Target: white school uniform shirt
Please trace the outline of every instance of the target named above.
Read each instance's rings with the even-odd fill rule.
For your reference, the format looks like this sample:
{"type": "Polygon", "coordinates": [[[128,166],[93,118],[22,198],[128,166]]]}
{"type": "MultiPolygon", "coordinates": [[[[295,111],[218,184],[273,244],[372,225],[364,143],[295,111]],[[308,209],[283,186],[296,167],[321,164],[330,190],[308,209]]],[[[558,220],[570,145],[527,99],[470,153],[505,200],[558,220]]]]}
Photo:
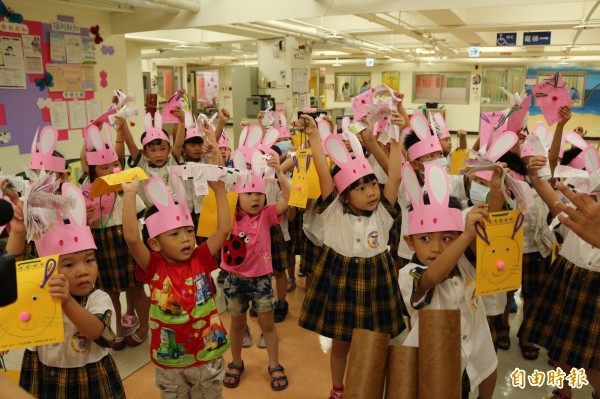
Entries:
{"type": "Polygon", "coordinates": [[[561,224],[561,226],[557,228],[564,239],[562,247],[559,254],[564,257],[577,266],[595,272],[600,272],[600,249],[593,246],[583,240],[570,230],[561,224]]]}
{"type": "MultiPolygon", "coordinates": [[[[429,309],[460,310],[461,318],[461,361],[462,369],[466,371],[469,378],[472,391],[497,368],[498,363],[483,304],[479,298],[475,296],[475,269],[463,254],[457,264],[461,276],[454,276],[443,281],[434,288],[430,304],[425,307],[429,309]]],[[[414,308],[428,296],[426,295],[417,303],[411,303],[411,297],[413,290],[414,279],[409,272],[416,267],[426,268],[428,267],[411,263],[399,271],[399,282],[401,293],[411,319],[412,328],[403,345],[419,347],[419,310],[414,308]]]]}
{"type": "Polygon", "coordinates": [[[315,209],[316,199],[313,199],[307,207],[303,215],[303,231],[309,240],[315,245],[319,247],[323,246],[324,238],[324,227],[322,215],[318,213],[315,209]]]}
{"type": "MultiPolygon", "coordinates": [[[[267,204],[273,204],[278,202],[283,197],[283,193],[277,184],[270,184],[266,183],[266,192],[267,204]]],[[[286,210],[282,216],[282,222],[279,224],[281,228],[284,237],[284,241],[289,241],[291,238],[289,232],[289,223],[286,210]]],[[[289,184],[291,181],[291,176],[289,177],[286,175],[289,184]]]]}
{"type": "MultiPolygon", "coordinates": [[[[109,353],[107,348],[102,347],[91,340],[81,335],[73,323],[63,313],[64,334],[65,338],[64,342],[28,348],[33,351],[37,351],[40,361],[45,365],[50,367],[69,368],[83,367],[87,364],[98,362],[109,353]]],[[[100,290],[95,290],[89,297],[85,309],[95,315],[103,315],[107,310],[111,310],[113,314],[111,318],[111,330],[116,332],[116,321],[113,304],[108,294],[100,290]]],[[[101,335],[106,339],[111,341],[114,340],[114,334],[106,327],[101,335]]]]}
{"type": "MultiPolygon", "coordinates": [[[[156,167],[150,166],[147,158],[141,153],[140,159],[136,166],[144,170],[148,177],[157,176],[162,179],[167,187],[172,198],[177,198],[170,183],[170,178],[168,168],[168,166],[175,166],[179,165],[173,155],[169,154],[167,162],[162,167],[156,167]]],[[[138,194],[147,207],[152,207],[154,204],[147,196],[144,189],[144,181],[141,181],[139,185],[138,194]]]]}
{"type": "Polygon", "coordinates": [[[389,238],[389,232],[393,224],[394,220],[381,202],[377,206],[370,216],[358,216],[345,212],[338,195],[321,214],[324,227],[324,244],[330,247],[337,253],[346,257],[354,257],[369,258],[377,255],[387,250],[389,238]]]}

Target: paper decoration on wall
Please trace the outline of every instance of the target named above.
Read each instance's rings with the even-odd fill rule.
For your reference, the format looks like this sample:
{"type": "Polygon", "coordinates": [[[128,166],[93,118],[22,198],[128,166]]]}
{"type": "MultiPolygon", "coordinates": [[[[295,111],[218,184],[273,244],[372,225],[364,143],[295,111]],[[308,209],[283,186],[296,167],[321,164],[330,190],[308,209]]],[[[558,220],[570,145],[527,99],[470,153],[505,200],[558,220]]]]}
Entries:
{"type": "Polygon", "coordinates": [[[94,38],[94,42],[97,44],[99,44],[103,42],[104,41],[99,32],[100,28],[99,25],[95,25],[95,26],[90,27],[90,33],[95,36],[94,38]]]}
{"type": "MultiPolygon", "coordinates": [[[[198,223],[197,236],[202,237],[208,237],[216,230],[217,222],[217,207],[215,194],[213,190],[209,188],[209,193],[205,196],[202,203],[202,210],[198,223]]],[[[238,198],[238,193],[229,191],[227,195],[228,204],[230,212],[230,219],[233,226],[234,216],[238,198]]]]}
{"type": "Polygon", "coordinates": [[[522,274],[523,224],[523,214],[518,210],[489,213],[490,222],[486,222],[484,226],[477,224],[476,296],[480,296],[494,294],[518,289],[521,285],[522,274]]]}
{"type": "Polygon", "coordinates": [[[180,89],[172,95],[167,101],[162,111],[162,119],[163,123],[179,123],[180,121],[178,117],[173,114],[173,112],[179,105],[183,111],[190,111],[189,100],[187,94],[184,89],[180,89]]]}
{"type": "Polygon", "coordinates": [[[50,108],[52,101],[50,98],[39,98],[36,102],[37,105],[39,109],[48,108],[50,108]]]}
{"type": "Polygon", "coordinates": [[[0,0],[0,17],[7,17],[8,21],[13,23],[22,24],[24,19],[22,15],[22,14],[14,12],[14,11],[6,6],[3,1],[0,0]]]}
{"type": "Polygon", "coordinates": [[[101,87],[106,88],[108,85],[107,77],[108,75],[106,71],[102,70],[99,74],[100,78],[100,83],[101,87]]]}
{"type": "Polygon", "coordinates": [[[560,120],[559,110],[561,106],[571,106],[571,97],[568,88],[558,71],[547,79],[544,80],[532,88],[532,92],[548,125],[551,126],[560,120]]]}
{"type": "Polygon", "coordinates": [[[52,87],[54,86],[53,77],[50,73],[46,71],[44,74],[44,78],[36,78],[35,81],[36,86],[38,87],[40,91],[44,90],[48,87],[52,87]]]}
{"type": "Polygon", "coordinates": [[[115,50],[113,46],[112,45],[106,46],[107,45],[102,45],[101,48],[101,52],[103,55],[107,55],[111,56],[114,55],[115,50]]]}
{"type": "Polygon", "coordinates": [[[50,344],[64,341],[64,330],[61,304],[59,299],[50,297],[48,284],[44,284],[57,272],[58,255],[53,255],[17,263],[17,283],[18,297],[16,302],[0,309],[0,319],[4,322],[0,323],[0,351],[9,350],[33,346],[50,344]]]}
{"type": "Polygon", "coordinates": [[[91,186],[89,198],[96,198],[96,197],[118,191],[121,189],[121,183],[130,182],[134,180],[134,177],[138,177],[139,180],[144,180],[149,179],[147,175],[140,167],[133,168],[113,173],[96,179],[91,186]]]}

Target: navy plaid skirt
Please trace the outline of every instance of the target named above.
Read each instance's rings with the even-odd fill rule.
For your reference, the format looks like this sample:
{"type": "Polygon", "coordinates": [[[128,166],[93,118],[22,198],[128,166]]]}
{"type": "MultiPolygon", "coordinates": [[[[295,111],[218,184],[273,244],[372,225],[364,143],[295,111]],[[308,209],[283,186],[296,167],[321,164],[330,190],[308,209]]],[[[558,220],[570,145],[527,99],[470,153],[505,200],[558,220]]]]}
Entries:
{"type": "Polygon", "coordinates": [[[303,248],[303,240],[305,239],[302,228],[303,224],[303,212],[297,209],[296,214],[294,219],[288,221],[288,232],[290,236],[290,241],[288,241],[288,249],[290,254],[297,255],[301,255],[303,248]]]}
{"type": "Polygon", "coordinates": [[[551,260],[550,256],[543,258],[539,252],[529,253],[523,254],[522,277],[522,293],[524,298],[531,299],[538,295],[543,286],[546,279],[546,273],[551,260]]]}
{"type": "Polygon", "coordinates": [[[122,225],[117,225],[101,229],[91,229],[97,248],[96,254],[98,267],[98,277],[97,284],[99,288],[106,292],[121,292],[132,286],[143,285],[143,283],[137,281],[135,277],[135,272],[136,264],[127,247],[123,234],[122,225]]]}
{"type": "Polygon", "coordinates": [[[285,271],[289,266],[289,255],[283,233],[281,228],[279,224],[270,227],[271,243],[271,252],[273,269],[276,271],[285,271]]]}
{"type": "Polygon", "coordinates": [[[302,244],[301,263],[301,269],[306,275],[312,276],[312,270],[314,269],[314,265],[319,259],[319,258],[323,253],[323,248],[316,245],[302,232],[303,240],[302,244]]]}

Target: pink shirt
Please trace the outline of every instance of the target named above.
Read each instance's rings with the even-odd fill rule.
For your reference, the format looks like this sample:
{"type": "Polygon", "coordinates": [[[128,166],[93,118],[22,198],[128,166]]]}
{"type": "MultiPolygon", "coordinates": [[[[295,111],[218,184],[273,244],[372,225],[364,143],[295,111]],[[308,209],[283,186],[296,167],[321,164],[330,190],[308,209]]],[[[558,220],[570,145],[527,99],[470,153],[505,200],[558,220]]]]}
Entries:
{"type": "Polygon", "coordinates": [[[235,219],[230,239],[225,242],[222,249],[221,268],[224,270],[247,277],[256,277],[272,273],[273,269],[272,265],[270,228],[282,221],[282,215],[277,215],[275,204],[268,204],[256,215],[252,216],[243,211],[239,208],[236,209],[235,219]]]}

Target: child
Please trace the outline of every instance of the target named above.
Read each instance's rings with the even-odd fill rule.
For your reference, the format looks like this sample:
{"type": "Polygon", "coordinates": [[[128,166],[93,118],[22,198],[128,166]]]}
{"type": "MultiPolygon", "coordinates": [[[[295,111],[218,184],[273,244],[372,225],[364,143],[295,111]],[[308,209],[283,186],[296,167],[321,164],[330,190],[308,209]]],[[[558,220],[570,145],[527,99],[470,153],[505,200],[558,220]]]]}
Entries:
{"type": "MultiPolygon", "coordinates": [[[[69,213],[70,224],[65,224],[57,211],[58,226],[47,232],[42,239],[35,242],[39,256],[58,254],[58,273],[47,281],[51,297],[61,299],[65,337],[65,342],[25,349],[19,384],[35,396],[41,398],[73,397],[90,399],[103,398],[125,398],[125,393],[117,367],[108,350],[115,338],[114,331],[117,321],[111,317],[114,311],[110,296],[94,287],[98,272],[95,251],[96,247],[90,229],[86,224],[86,218],[84,198],[78,188],[68,182],[62,186],[62,195],[71,197],[76,205],[69,213]]],[[[13,219],[7,250],[18,256],[22,254],[26,234],[21,215],[13,219]]]]}
{"type": "MultiPolygon", "coordinates": [[[[411,166],[407,163],[403,169],[402,179],[412,203],[412,209],[408,214],[409,221],[408,234],[404,237],[409,247],[415,254],[412,261],[400,271],[399,281],[403,298],[410,315],[412,328],[404,344],[411,346],[418,346],[420,310],[426,307],[430,309],[459,309],[461,314],[461,350],[462,366],[468,377],[471,390],[479,385],[479,399],[491,399],[495,388],[497,360],[489,329],[487,325],[484,307],[475,295],[475,267],[466,257],[474,258],[476,232],[475,225],[484,221],[487,217],[488,205],[482,204],[476,205],[468,214],[464,223],[460,202],[448,195],[450,191],[448,177],[444,169],[438,165],[427,165],[425,172],[427,194],[423,195],[420,184],[411,166]]],[[[419,350],[427,351],[427,347],[419,350]]]]}
{"type": "MultiPolygon", "coordinates": [[[[228,364],[229,371],[225,375],[224,385],[230,389],[239,386],[240,378],[245,369],[241,355],[246,315],[251,300],[253,309],[257,312],[259,324],[262,330],[269,358],[268,372],[271,376],[271,387],[275,392],[288,388],[288,380],[278,359],[278,338],[274,320],[274,294],[270,275],[273,271],[271,248],[270,228],[281,221],[281,216],[288,208],[290,186],[282,171],[277,157],[270,156],[267,165],[274,168],[283,194],[282,198],[275,204],[266,204],[266,191],[265,184],[255,164],[251,182],[235,186],[234,190],[239,193],[234,223],[232,230],[232,238],[224,244],[221,259],[221,268],[229,273],[225,280],[223,290],[231,320],[232,362],[228,364]]],[[[234,153],[234,163],[237,168],[243,168],[245,164],[244,155],[238,148],[234,153]]],[[[253,156],[254,160],[260,156],[257,150],[253,156]]]]}
{"type": "MultiPolygon", "coordinates": [[[[124,194],[123,225],[125,240],[137,264],[136,277],[150,286],[151,296],[151,330],[150,356],[156,367],[156,385],[161,391],[161,397],[192,397],[221,398],[224,369],[222,354],[228,349],[229,341],[219,317],[213,297],[214,293],[210,273],[218,267],[213,256],[218,253],[230,229],[230,220],[225,189],[222,182],[209,184],[215,193],[217,205],[217,228],[207,241],[195,248],[195,232],[183,188],[178,190],[179,203],[174,202],[165,185],[158,177],[154,176],[144,183],[144,187],[155,206],[147,211],[145,221],[149,237],[146,245],[139,236],[134,208],[139,183],[136,178],[133,182],[122,184],[124,194]]],[[[210,160],[214,162],[216,149],[214,149],[210,160]]]]}
{"type": "MultiPolygon", "coordinates": [[[[317,211],[321,213],[324,229],[324,240],[322,253],[313,265],[312,276],[301,311],[299,326],[333,339],[330,361],[333,387],[330,393],[330,399],[342,398],[347,357],[354,328],[362,328],[397,336],[405,327],[401,313],[401,302],[396,270],[387,247],[389,231],[399,212],[395,205],[400,181],[401,144],[396,142],[391,143],[388,179],[382,194],[377,180],[363,154],[363,150],[357,138],[352,133],[348,136],[355,158],[352,159],[340,135],[330,134],[321,145],[318,129],[314,120],[308,115],[302,115],[306,133],[310,140],[313,158],[320,182],[321,196],[317,201],[317,211]],[[322,147],[326,148],[336,166],[331,173],[322,147]]],[[[369,125],[362,133],[363,140],[373,138],[373,126],[369,125]]],[[[392,115],[392,123],[402,126],[405,120],[395,111],[392,115]]]]}
{"type": "MultiPolygon", "coordinates": [[[[122,221],[121,217],[123,205],[122,192],[104,195],[92,200],[88,200],[95,208],[94,219],[91,224],[93,236],[98,247],[97,256],[100,269],[98,282],[99,288],[108,293],[115,309],[115,317],[117,321],[116,336],[113,349],[120,350],[124,348],[126,344],[133,347],[141,344],[148,337],[149,303],[142,284],[135,280],[135,262],[130,254],[123,236],[122,221]],[[119,296],[122,291],[127,291],[127,296],[132,302],[132,314],[122,319],[121,306],[119,296]],[[134,317],[139,320],[134,324],[139,324],[137,331],[128,335],[125,333],[124,322],[134,317]],[[134,316],[133,308],[137,313],[139,319],[134,316]]],[[[104,135],[97,126],[92,124],[84,128],[84,138],[86,150],[85,155],[89,170],[89,181],[82,186],[84,193],[89,193],[91,184],[98,178],[112,174],[114,170],[124,168],[119,160],[124,158],[124,149],[122,144],[117,147],[113,146],[108,125],[104,123],[104,135]]],[[[139,215],[145,208],[143,201],[136,196],[135,210],[139,215]]],[[[117,142],[123,141],[121,129],[116,138],[117,142]]],[[[124,122],[121,118],[118,123],[124,122]]]]}

